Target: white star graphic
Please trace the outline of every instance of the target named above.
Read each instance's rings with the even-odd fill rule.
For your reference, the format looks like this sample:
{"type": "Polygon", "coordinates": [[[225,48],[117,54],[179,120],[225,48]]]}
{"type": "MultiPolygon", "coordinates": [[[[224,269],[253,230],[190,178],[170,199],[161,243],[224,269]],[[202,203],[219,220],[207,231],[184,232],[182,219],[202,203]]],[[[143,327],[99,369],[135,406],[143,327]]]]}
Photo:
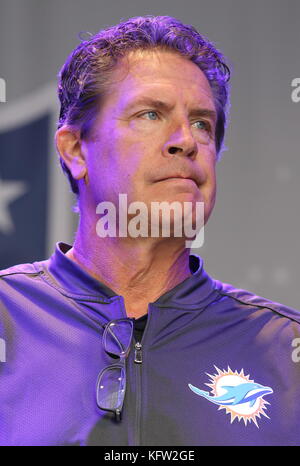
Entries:
{"type": "Polygon", "coordinates": [[[15,231],[15,229],[9,210],[8,205],[29,190],[25,182],[19,181],[15,181],[11,180],[9,181],[5,181],[0,179],[0,232],[8,235],[15,231]]]}

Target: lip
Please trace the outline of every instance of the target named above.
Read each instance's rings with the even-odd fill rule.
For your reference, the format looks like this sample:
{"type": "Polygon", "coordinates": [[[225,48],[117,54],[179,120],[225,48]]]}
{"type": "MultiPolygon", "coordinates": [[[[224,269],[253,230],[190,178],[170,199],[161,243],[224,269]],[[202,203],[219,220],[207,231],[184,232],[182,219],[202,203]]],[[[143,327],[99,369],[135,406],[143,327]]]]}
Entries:
{"type": "Polygon", "coordinates": [[[179,176],[175,175],[176,176],[172,176],[164,178],[158,181],[170,181],[174,180],[191,181],[193,182],[198,186],[197,180],[191,177],[187,177],[178,175],[179,176]]]}

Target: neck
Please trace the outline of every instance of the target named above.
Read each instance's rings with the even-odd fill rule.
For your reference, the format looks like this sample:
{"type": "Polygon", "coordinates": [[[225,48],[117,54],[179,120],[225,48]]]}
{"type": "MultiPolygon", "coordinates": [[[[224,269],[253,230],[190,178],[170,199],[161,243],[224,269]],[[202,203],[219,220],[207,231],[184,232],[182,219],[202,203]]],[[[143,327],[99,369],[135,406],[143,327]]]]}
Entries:
{"type": "Polygon", "coordinates": [[[77,263],[86,271],[95,278],[108,286],[116,293],[124,297],[127,316],[132,317],[139,317],[147,312],[148,303],[156,300],[163,294],[184,280],[191,275],[189,267],[189,249],[185,247],[184,238],[113,238],[109,237],[101,238],[97,236],[94,228],[86,222],[80,221],[74,245],[66,254],[69,258],[77,263]]]}

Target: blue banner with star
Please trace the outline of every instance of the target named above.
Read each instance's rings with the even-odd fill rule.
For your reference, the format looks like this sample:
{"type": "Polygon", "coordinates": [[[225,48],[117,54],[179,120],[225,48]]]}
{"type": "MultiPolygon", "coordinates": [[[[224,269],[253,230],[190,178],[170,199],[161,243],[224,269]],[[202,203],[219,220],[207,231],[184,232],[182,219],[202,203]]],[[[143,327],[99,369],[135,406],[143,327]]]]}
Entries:
{"type": "Polygon", "coordinates": [[[47,210],[48,177],[47,175],[50,152],[49,147],[49,131],[51,118],[50,113],[39,117],[32,121],[16,128],[11,128],[7,131],[0,133],[0,270],[12,265],[45,259],[46,248],[47,210]]]}

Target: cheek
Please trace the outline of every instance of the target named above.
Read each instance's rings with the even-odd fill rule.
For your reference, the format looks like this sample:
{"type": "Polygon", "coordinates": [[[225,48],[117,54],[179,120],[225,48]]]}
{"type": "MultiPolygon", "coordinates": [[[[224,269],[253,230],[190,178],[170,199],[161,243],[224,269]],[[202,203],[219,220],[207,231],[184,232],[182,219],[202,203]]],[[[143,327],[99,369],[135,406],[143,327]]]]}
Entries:
{"type": "Polygon", "coordinates": [[[98,139],[97,143],[89,153],[88,164],[88,170],[91,189],[98,198],[101,193],[107,196],[115,195],[118,193],[130,193],[137,189],[138,180],[147,164],[147,145],[142,141],[131,135],[122,133],[122,131],[117,132],[113,131],[110,137],[103,136],[98,139]]]}
{"type": "Polygon", "coordinates": [[[131,181],[134,183],[136,177],[138,177],[140,173],[149,163],[149,158],[152,152],[152,146],[148,142],[147,138],[143,138],[138,134],[126,128],[126,130],[120,131],[115,139],[115,141],[111,151],[110,157],[114,157],[114,162],[117,166],[118,170],[121,171],[129,177],[131,177],[131,181]]]}
{"type": "Polygon", "coordinates": [[[215,184],[216,176],[216,152],[215,148],[213,144],[209,145],[210,146],[200,148],[199,151],[199,163],[201,168],[205,173],[207,182],[214,184],[215,184]]]}
{"type": "Polygon", "coordinates": [[[207,151],[207,153],[203,155],[201,167],[205,174],[206,180],[203,186],[203,193],[206,199],[206,202],[213,206],[215,202],[216,192],[216,164],[215,151],[207,151]]]}
{"type": "Polygon", "coordinates": [[[211,167],[209,179],[209,199],[212,206],[213,207],[215,203],[216,193],[216,176],[215,167],[211,167]]]}

